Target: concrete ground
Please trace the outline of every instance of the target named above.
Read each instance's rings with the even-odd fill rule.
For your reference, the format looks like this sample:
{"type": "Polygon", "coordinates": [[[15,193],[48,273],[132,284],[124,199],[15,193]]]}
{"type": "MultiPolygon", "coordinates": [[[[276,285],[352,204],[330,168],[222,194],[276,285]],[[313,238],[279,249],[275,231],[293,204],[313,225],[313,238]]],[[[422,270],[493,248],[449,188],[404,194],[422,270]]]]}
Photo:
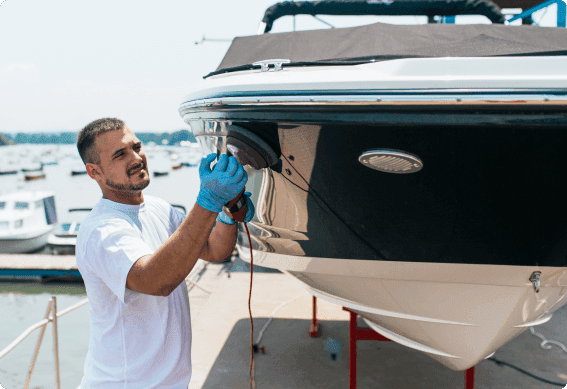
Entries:
{"type": "MultiPolygon", "coordinates": [[[[312,299],[299,281],[278,272],[266,272],[265,268],[254,267],[251,310],[254,320],[254,341],[272,313],[281,303],[292,300],[276,312],[272,321],[264,332],[260,345],[265,347],[265,354],[254,353],[256,389],[290,389],[344,389],[348,388],[348,314],[341,307],[318,299],[318,318],[321,324],[320,338],[309,338],[312,299]],[[325,349],[325,343],[330,337],[342,345],[340,354],[334,362],[325,349]]],[[[250,323],[248,309],[248,299],[250,278],[249,265],[237,258],[232,263],[212,264],[201,262],[188,279],[195,281],[196,286],[188,282],[192,323],[192,356],[193,372],[189,389],[206,388],[249,388],[250,344],[250,323]]],[[[451,389],[464,387],[464,372],[452,371],[423,353],[392,342],[358,341],[358,388],[420,388],[451,389]]],[[[475,389],[495,388],[534,389],[557,388],[567,384],[567,354],[558,347],[545,350],[540,347],[541,340],[528,330],[496,351],[493,357],[517,366],[537,376],[563,384],[559,386],[541,382],[506,366],[500,366],[487,359],[476,366],[475,389]]],[[[544,336],[567,345],[567,309],[562,309],[548,322],[535,328],[544,336]]],[[[359,326],[366,326],[359,319],[359,326]]]]}

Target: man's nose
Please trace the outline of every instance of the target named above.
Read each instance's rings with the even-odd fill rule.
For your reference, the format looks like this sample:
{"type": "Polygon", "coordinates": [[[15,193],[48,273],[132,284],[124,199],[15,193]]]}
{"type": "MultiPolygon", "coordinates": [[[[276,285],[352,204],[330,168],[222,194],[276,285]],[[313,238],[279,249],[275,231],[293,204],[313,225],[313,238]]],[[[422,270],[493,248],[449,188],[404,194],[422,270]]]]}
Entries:
{"type": "Polygon", "coordinates": [[[136,160],[143,161],[143,159],[141,153],[142,152],[138,152],[134,151],[133,154],[134,152],[134,157],[136,160]]]}

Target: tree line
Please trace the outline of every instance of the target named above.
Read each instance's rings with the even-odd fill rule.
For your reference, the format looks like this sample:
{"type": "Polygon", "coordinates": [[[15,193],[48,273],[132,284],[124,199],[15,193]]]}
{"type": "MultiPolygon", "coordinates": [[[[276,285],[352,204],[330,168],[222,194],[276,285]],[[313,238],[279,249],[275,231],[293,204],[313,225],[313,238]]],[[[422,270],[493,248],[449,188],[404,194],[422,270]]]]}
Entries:
{"type": "MultiPolygon", "coordinates": [[[[78,132],[37,132],[31,133],[22,132],[18,133],[8,133],[0,134],[0,145],[9,144],[10,141],[17,144],[75,144],[77,139],[78,132]]],[[[144,143],[154,142],[159,145],[163,144],[174,145],[182,141],[195,141],[194,137],[188,130],[182,130],[171,133],[136,132],[137,137],[144,143]]]]}

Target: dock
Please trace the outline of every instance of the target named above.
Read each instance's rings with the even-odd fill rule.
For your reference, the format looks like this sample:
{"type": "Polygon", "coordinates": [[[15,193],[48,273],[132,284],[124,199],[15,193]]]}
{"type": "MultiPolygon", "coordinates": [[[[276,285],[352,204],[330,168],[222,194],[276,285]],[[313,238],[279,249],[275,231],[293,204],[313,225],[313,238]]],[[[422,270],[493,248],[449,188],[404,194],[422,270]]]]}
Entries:
{"type": "MultiPolygon", "coordinates": [[[[257,388],[304,389],[349,389],[349,314],[339,306],[317,298],[317,316],[320,326],[319,336],[311,338],[312,297],[298,280],[285,274],[254,266],[251,307],[254,327],[253,338],[255,344],[262,333],[258,346],[264,350],[254,353],[254,378],[257,388]],[[335,356],[329,354],[326,345],[331,341],[337,346],[335,356]]],[[[250,322],[248,308],[248,298],[250,283],[249,265],[236,257],[231,262],[212,264],[200,260],[186,280],[189,294],[192,332],[192,378],[188,389],[248,388],[250,380],[250,322]]],[[[357,389],[387,388],[391,389],[414,388],[427,389],[464,388],[463,372],[450,370],[424,353],[393,342],[359,341],[357,347],[357,389]]],[[[549,382],[567,384],[567,353],[557,346],[546,349],[541,347],[542,340],[527,330],[498,349],[493,356],[549,382]]],[[[34,274],[45,277],[51,274],[79,274],[74,256],[24,255],[0,255],[0,274],[34,274]]],[[[515,389],[538,389],[559,387],[538,380],[507,366],[484,360],[475,367],[474,389],[506,388],[515,389]]],[[[567,306],[554,313],[550,321],[536,327],[536,331],[548,339],[567,345],[567,306]]],[[[363,320],[358,321],[359,327],[367,327],[363,320]]],[[[81,381],[71,383],[75,388],[81,381]]]]}
{"type": "Polygon", "coordinates": [[[78,281],[82,280],[81,275],[78,269],[74,255],[43,255],[39,254],[35,255],[23,254],[0,254],[0,280],[27,280],[46,281],[55,279],[66,280],[73,280],[78,281]]]}

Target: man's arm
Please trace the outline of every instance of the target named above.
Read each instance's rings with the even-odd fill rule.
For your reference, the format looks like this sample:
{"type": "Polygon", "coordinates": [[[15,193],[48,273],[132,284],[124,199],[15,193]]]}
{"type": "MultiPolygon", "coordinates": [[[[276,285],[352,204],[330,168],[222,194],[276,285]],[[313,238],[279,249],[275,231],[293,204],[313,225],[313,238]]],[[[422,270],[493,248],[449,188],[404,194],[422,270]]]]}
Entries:
{"type": "Polygon", "coordinates": [[[199,258],[200,258],[209,262],[221,262],[231,255],[236,244],[237,234],[237,224],[231,225],[227,225],[221,222],[217,222],[216,226],[210,235],[200,254],[199,258]]]}
{"type": "MultiPolygon", "coordinates": [[[[137,260],[129,271],[126,282],[126,288],[141,293],[162,296],[167,296],[184,280],[194,267],[210,237],[218,213],[209,211],[196,203],[185,219],[176,230],[157,251],[150,255],[143,256],[137,260]]],[[[217,237],[215,233],[214,243],[223,236],[217,237]]],[[[234,226],[224,226],[229,228],[234,226]]],[[[212,251],[216,253],[216,249],[212,251]]]]}

